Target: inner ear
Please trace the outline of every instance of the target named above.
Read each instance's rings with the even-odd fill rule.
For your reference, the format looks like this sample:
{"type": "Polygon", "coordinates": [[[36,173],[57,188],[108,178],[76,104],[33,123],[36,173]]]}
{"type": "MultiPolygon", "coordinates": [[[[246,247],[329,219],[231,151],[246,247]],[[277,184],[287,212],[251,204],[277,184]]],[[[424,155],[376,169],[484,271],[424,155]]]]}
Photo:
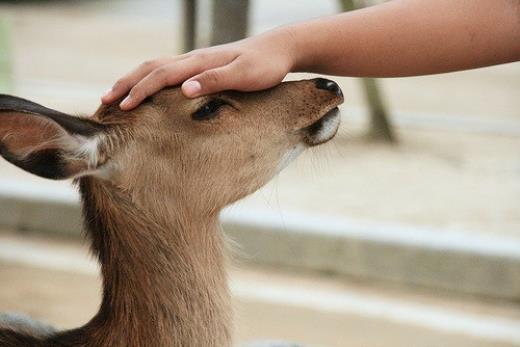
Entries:
{"type": "MultiPolygon", "coordinates": [[[[64,148],[68,146],[63,142],[67,135],[65,131],[55,125],[50,121],[43,118],[37,117],[30,118],[30,116],[23,114],[5,114],[1,116],[0,133],[0,154],[8,161],[24,170],[45,178],[58,179],[70,177],[73,173],[64,156],[64,148]]],[[[74,168],[79,170],[86,169],[85,165],[81,165],[76,161],[74,168]]]]}
{"type": "Polygon", "coordinates": [[[101,132],[101,125],[88,119],[75,117],[58,112],[19,98],[12,97],[4,98],[0,97],[0,155],[13,164],[24,170],[39,176],[52,179],[62,179],[76,177],[91,173],[97,166],[99,136],[101,132]],[[42,113],[33,113],[39,111],[42,113]]]}
{"type": "Polygon", "coordinates": [[[60,127],[55,126],[52,122],[41,117],[33,117],[23,114],[9,113],[11,114],[2,114],[0,120],[0,143],[3,149],[16,155],[21,158],[26,156],[31,152],[53,148],[58,146],[59,139],[67,135],[60,127]]]}

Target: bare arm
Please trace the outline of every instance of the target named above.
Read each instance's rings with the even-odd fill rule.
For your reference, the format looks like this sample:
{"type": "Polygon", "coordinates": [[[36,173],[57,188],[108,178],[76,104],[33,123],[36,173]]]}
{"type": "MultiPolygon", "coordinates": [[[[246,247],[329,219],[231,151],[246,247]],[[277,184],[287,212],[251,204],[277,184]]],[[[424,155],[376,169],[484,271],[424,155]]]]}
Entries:
{"type": "Polygon", "coordinates": [[[297,55],[294,69],[298,71],[308,71],[338,75],[384,77],[409,76],[440,73],[486,66],[515,61],[520,59],[520,0],[438,0],[434,1],[414,0],[397,0],[362,10],[293,25],[294,38],[301,53],[297,55]]]}
{"type": "Polygon", "coordinates": [[[387,3],[360,10],[285,26],[257,36],[229,44],[195,51],[179,56],[154,60],[143,64],[116,83],[112,89],[101,99],[108,104],[130,91],[129,97],[120,105],[124,109],[130,109],[136,106],[146,97],[169,85],[183,84],[183,92],[189,97],[217,92],[225,89],[256,90],[271,87],[280,82],[288,72],[314,72],[334,75],[383,77],[412,76],[446,72],[480,67],[520,60],[520,0],[395,0],[387,3]]]}

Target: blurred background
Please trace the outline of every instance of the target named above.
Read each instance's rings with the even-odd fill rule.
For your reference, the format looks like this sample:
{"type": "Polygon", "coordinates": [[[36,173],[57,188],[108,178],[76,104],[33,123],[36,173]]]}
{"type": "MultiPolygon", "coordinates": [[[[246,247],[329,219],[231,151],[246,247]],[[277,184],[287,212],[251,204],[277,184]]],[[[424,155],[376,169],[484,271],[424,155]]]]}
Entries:
{"type": "MultiPolygon", "coordinates": [[[[264,338],[290,339],[312,346],[520,346],[520,63],[442,75],[381,80],[331,77],[340,84],[345,95],[340,133],[331,143],[307,153],[257,193],[223,213],[225,231],[241,245],[232,278],[236,301],[238,342],[264,338]]],[[[281,2],[272,0],[232,1],[131,0],[35,1],[0,1],[0,93],[14,94],[71,114],[92,114],[98,106],[100,96],[120,77],[145,60],[238,39],[284,24],[376,4],[372,1],[306,0],[281,2]]],[[[63,328],[80,325],[95,313],[100,298],[97,272],[80,237],[78,198],[69,182],[52,182],[30,176],[0,160],[0,311],[22,311],[63,328]]],[[[310,74],[291,74],[288,79],[311,78],[310,74]]]]}

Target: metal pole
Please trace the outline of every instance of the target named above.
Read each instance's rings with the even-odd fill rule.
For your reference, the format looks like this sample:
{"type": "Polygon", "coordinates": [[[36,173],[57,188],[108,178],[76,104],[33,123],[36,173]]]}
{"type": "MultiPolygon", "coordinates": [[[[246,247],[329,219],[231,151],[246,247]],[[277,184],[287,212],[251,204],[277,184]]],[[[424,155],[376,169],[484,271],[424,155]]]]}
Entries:
{"type": "Polygon", "coordinates": [[[211,41],[211,45],[215,45],[222,44],[242,39],[247,36],[248,28],[249,0],[213,0],[212,32],[211,41]]]}
{"type": "Polygon", "coordinates": [[[197,4],[197,0],[184,0],[183,4],[184,24],[184,28],[183,37],[184,35],[183,44],[183,51],[188,52],[195,49],[196,39],[196,26],[197,4]]]}

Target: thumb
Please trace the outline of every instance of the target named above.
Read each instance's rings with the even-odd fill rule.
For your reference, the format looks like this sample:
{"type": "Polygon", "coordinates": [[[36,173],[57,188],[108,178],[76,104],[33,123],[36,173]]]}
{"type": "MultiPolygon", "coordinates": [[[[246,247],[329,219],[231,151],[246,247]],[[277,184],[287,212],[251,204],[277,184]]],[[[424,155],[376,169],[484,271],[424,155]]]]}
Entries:
{"type": "Polygon", "coordinates": [[[236,74],[232,63],[218,68],[207,70],[191,78],[183,83],[182,90],[185,96],[192,98],[198,96],[210,94],[233,88],[236,83],[236,74]]]}

